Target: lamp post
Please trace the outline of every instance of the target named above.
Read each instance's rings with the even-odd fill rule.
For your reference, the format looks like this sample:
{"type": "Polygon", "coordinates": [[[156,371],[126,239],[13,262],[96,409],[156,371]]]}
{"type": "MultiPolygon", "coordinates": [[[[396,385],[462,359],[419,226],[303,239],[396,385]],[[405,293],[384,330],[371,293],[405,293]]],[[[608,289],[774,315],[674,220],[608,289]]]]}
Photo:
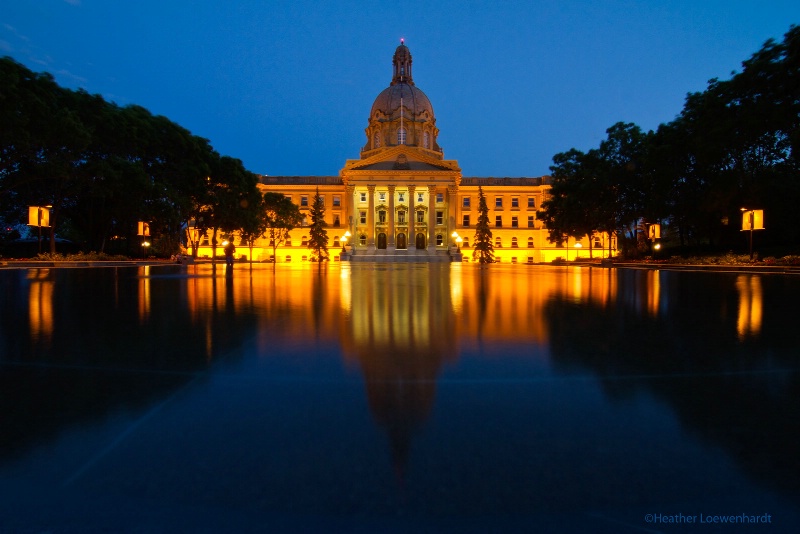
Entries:
{"type": "Polygon", "coordinates": [[[341,239],[342,245],[342,249],[341,253],[343,257],[346,253],[346,244],[348,240],[347,236],[345,234],[341,239]]]}
{"type": "Polygon", "coordinates": [[[451,236],[459,249],[460,249],[460,243],[462,240],[456,230],[451,235],[451,236]]]}
{"type": "Polygon", "coordinates": [[[743,207],[739,209],[743,213],[742,227],[742,231],[749,231],[749,249],[750,261],[752,261],[754,256],[753,249],[753,231],[757,229],[764,229],[763,220],[763,210],[758,210],[750,209],[743,207]]]}
{"type": "Polygon", "coordinates": [[[41,253],[42,231],[42,227],[50,227],[49,218],[51,206],[29,206],[29,226],[36,226],[38,229],[38,252],[41,253]]]}
{"type": "Polygon", "coordinates": [[[457,237],[456,238],[457,248],[460,252],[461,244],[463,241],[463,239],[459,236],[457,237]]]}
{"type": "Polygon", "coordinates": [[[577,261],[579,257],[579,253],[581,248],[582,248],[582,244],[580,242],[576,242],[574,246],[576,250],[576,256],[575,260],[577,261]]]}

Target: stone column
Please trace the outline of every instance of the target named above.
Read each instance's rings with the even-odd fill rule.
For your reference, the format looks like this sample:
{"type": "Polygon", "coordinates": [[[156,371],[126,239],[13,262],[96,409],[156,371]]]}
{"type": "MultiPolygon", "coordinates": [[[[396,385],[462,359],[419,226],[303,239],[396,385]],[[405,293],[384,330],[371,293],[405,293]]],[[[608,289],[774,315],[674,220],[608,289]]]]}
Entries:
{"type": "Polygon", "coordinates": [[[368,193],[368,204],[367,223],[368,227],[367,240],[367,247],[371,250],[375,249],[375,191],[376,185],[367,185],[368,193]]]}
{"type": "Polygon", "coordinates": [[[347,185],[345,188],[345,204],[344,208],[345,224],[345,229],[351,233],[348,244],[355,245],[356,236],[355,227],[356,223],[354,211],[354,200],[355,186],[351,185],[347,185]]]}
{"type": "Polygon", "coordinates": [[[388,219],[389,223],[388,230],[388,235],[387,250],[394,250],[395,248],[395,185],[388,185],[389,205],[388,212],[388,219]]]}
{"type": "Polygon", "coordinates": [[[436,195],[436,185],[428,185],[429,204],[428,209],[429,219],[428,223],[429,227],[428,250],[432,252],[436,249],[436,195]]]}
{"type": "Polygon", "coordinates": [[[414,207],[415,199],[415,185],[408,185],[409,203],[409,209],[408,234],[409,232],[408,241],[408,249],[416,248],[415,229],[415,211],[414,207]]]}
{"type": "Polygon", "coordinates": [[[456,211],[458,204],[458,187],[455,185],[449,185],[446,199],[447,205],[447,212],[448,222],[447,235],[452,234],[453,231],[456,231],[457,224],[456,219],[456,211]]]}

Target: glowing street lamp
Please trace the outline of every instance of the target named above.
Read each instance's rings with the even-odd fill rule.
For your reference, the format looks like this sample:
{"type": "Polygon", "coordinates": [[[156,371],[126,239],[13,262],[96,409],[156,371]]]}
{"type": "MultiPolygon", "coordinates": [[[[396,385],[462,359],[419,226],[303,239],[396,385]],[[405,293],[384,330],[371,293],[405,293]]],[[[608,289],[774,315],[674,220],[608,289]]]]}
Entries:
{"type": "Polygon", "coordinates": [[[346,254],[346,244],[348,240],[347,235],[348,231],[341,239],[342,245],[342,254],[346,254]]]}
{"type": "Polygon", "coordinates": [[[576,260],[578,259],[580,250],[582,248],[582,244],[580,242],[576,242],[574,246],[574,247],[576,250],[576,260]]]}
{"type": "Polygon", "coordinates": [[[459,249],[460,249],[460,244],[463,240],[455,230],[451,235],[451,236],[459,249]]]}

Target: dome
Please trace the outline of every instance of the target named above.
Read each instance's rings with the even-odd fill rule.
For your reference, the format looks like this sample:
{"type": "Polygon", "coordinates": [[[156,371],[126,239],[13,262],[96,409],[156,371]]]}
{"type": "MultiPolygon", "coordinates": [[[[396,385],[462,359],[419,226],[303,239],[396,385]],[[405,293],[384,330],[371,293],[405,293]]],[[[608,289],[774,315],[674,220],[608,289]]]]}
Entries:
{"type": "Polygon", "coordinates": [[[437,143],[438,131],[432,105],[425,93],[414,85],[412,73],[412,55],[402,39],[393,56],[393,75],[390,85],[377,96],[371,108],[366,130],[367,142],[362,151],[362,158],[369,157],[377,151],[400,145],[407,145],[426,151],[429,156],[443,158],[441,147],[437,143]]]}
{"type": "Polygon", "coordinates": [[[413,118],[419,116],[422,112],[427,111],[432,119],[434,117],[432,106],[429,99],[421,90],[414,86],[403,83],[399,83],[390,86],[382,91],[377,97],[374,102],[370,113],[370,117],[374,117],[376,112],[380,111],[390,119],[395,119],[399,117],[401,101],[407,113],[406,118],[413,118]]]}

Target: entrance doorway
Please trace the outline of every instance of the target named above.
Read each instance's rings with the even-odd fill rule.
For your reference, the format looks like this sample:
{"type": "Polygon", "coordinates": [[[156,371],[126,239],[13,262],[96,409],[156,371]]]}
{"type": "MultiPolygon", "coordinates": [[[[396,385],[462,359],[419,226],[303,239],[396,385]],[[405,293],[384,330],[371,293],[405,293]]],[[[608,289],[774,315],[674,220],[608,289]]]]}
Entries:
{"type": "Polygon", "coordinates": [[[426,239],[424,234],[419,232],[416,236],[415,242],[417,250],[418,249],[425,249],[426,247],[426,239]]]}
{"type": "Polygon", "coordinates": [[[378,236],[377,248],[380,249],[386,249],[387,247],[387,237],[385,233],[379,233],[378,236]]]}
{"type": "Polygon", "coordinates": [[[397,235],[396,242],[396,248],[399,249],[406,249],[407,247],[406,236],[404,233],[400,233],[397,235]]]}

